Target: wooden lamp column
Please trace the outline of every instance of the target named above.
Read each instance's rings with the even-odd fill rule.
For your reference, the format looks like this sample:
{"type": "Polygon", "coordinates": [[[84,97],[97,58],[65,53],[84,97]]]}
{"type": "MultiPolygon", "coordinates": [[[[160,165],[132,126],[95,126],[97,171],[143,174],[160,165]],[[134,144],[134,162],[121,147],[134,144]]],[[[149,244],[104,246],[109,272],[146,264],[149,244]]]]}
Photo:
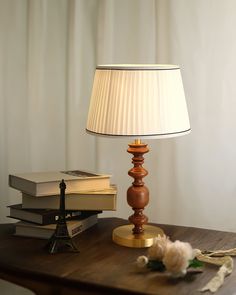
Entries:
{"type": "Polygon", "coordinates": [[[141,143],[141,140],[135,140],[135,142],[129,145],[127,152],[133,154],[132,162],[135,166],[129,170],[128,174],[135,179],[134,181],[127,191],[127,201],[134,211],[134,214],[129,217],[129,221],[134,224],[134,228],[132,230],[134,234],[140,234],[144,232],[143,225],[148,222],[148,218],[143,213],[144,207],[148,204],[149,200],[149,191],[142,180],[148,173],[147,170],[142,167],[143,162],[144,164],[144,159],[143,155],[149,151],[147,144],[141,143]]]}
{"type": "Polygon", "coordinates": [[[150,247],[153,243],[153,239],[159,235],[159,234],[163,235],[163,231],[158,227],[145,224],[148,222],[148,217],[142,213],[149,200],[149,192],[148,188],[144,185],[143,178],[149,173],[146,169],[142,167],[144,160],[143,155],[149,151],[147,144],[143,143],[138,139],[129,145],[127,152],[133,154],[132,163],[135,166],[128,171],[129,175],[134,178],[132,185],[128,188],[127,193],[127,202],[132,208],[134,212],[129,218],[129,221],[133,224],[117,227],[113,232],[113,241],[120,245],[137,248],[150,247]]]}

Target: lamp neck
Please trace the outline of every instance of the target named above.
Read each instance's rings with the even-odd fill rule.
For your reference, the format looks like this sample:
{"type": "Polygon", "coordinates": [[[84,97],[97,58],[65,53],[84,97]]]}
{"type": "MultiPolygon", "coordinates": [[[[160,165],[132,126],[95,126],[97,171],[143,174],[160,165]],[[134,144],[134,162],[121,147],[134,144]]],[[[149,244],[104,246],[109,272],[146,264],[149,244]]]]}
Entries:
{"type": "Polygon", "coordinates": [[[134,144],[139,145],[137,144],[141,144],[141,139],[135,139],[134,142],[134,144]]]}

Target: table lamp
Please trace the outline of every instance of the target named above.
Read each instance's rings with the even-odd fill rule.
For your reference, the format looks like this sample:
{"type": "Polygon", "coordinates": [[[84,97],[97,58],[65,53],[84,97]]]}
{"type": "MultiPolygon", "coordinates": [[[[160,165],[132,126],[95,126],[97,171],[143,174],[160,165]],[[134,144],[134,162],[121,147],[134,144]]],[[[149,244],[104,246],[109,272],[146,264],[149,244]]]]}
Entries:
{"type": "Polygon", "coordinates": [[[125,65],[101,65],[96,68],[87,122],[86,131],[91,134],[109,137],[121,137],[134,138],[133,142],[129,144],[128,152],[133,154],[132,162],[134,166],[128,173],[134,180],[132,184],[127,191],[127,202],[132,208],[134,212],[129,218],[130,224],[115,228],[113,232],[113,241],[120,245],[138,248],[151,246],[155,237],[159,234],[163,234],[163,231],[158,227],[147,224],[148,219],[143,213],[144,207],[149,203],[149,193],[148,188],[144,185],[143,178],[148,174],[147,170],[143,167],[144,159],[143,155],[149,151],[147,144],[142,142],[143,139],[159,139],[173,137],[183,135],[190,132],[190,127],[188,114],[180,70],[179,66],[173,65],[125,65]]]}

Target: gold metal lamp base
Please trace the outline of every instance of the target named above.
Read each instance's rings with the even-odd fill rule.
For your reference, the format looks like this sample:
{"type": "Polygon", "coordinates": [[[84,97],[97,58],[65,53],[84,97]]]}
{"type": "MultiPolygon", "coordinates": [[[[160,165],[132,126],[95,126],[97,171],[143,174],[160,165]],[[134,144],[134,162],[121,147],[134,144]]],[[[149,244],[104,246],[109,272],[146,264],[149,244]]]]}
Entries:
{"type": "Polygon", "coordinates": [[[158,227],[149,225],[145,225],[143,226],[144,230],[144,233],[140,234],[133,234],[132,231],[133,226],[131,223],[130,225],[126,225],[118,227],[113,230],[113,235],[112,237],[114,242],[120,245],[128,247],[137,248],[143,248],[152,246],[155,237],[159,235],[163,235],[164,233],[162,229],[158,227]]]}

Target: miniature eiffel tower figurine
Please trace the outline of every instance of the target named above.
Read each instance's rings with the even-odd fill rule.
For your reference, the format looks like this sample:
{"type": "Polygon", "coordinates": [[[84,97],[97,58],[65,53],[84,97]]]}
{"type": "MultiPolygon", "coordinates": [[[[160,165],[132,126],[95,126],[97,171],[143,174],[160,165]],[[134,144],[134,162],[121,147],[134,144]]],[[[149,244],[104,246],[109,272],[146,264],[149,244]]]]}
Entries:
{"type": "Polygon", "coordinates": [[[70,236],[69,235],[66,222],[65,207],[65,193],[66,185],[63,179],[60,184],[60,202],[59,217],[55,231],[51,238],[49,240],[47,245],[46,246],[50,254],[61,252],[80,252],[74,244],[70,236]]]}

